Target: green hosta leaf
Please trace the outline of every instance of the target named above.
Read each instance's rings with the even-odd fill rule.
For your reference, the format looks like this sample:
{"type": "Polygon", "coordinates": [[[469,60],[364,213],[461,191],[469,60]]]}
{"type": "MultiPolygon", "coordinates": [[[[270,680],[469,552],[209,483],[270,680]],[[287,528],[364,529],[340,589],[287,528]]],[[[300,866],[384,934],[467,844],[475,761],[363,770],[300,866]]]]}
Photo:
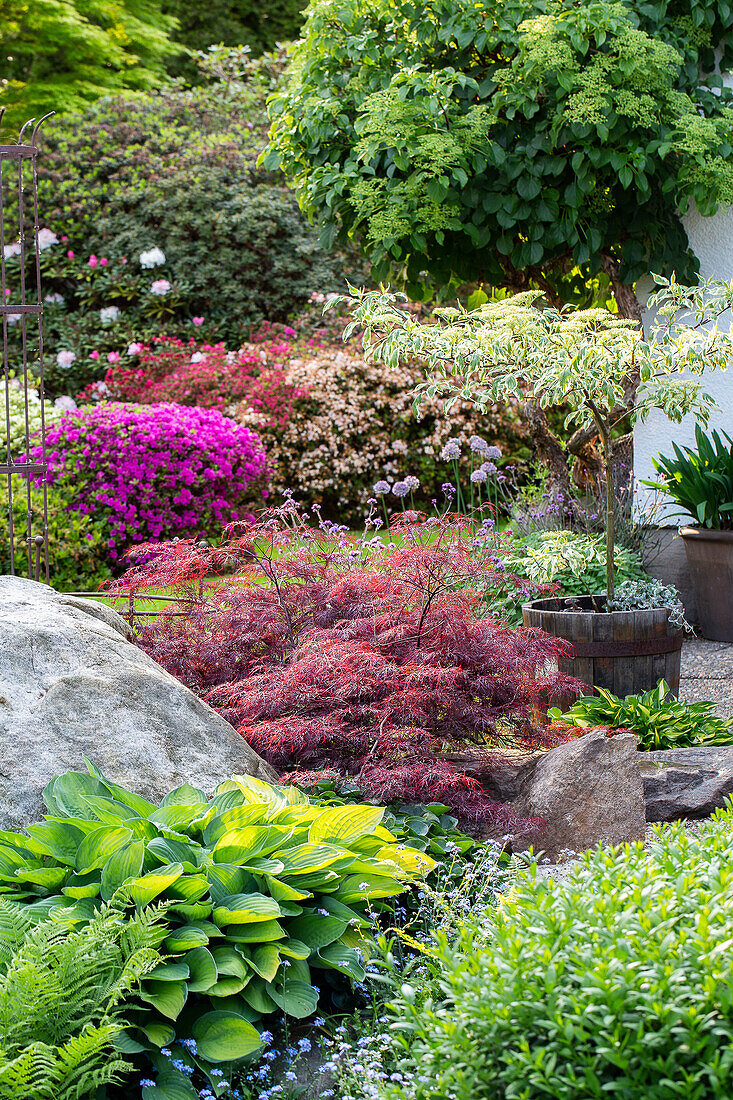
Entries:
{"type": "Polygon", "coordinates": [[[198,868],[203,857],[203,851],[198,845],[164,837],[155,837],[147,843],[147,850],[152,853],[164,864],[181,863],[187,872],[195,872],[198,868]]]}
{"type": "Polygon", "coordinates": [[[187,806],[196,805],[200,803],[208,804],[208,799],[203,791],[194,787],[188,783],[185,783],[171,791],[163,798],[161,806],[187,806]]]}
{"type": "Polygon", "coordinates": [[[300,1019],[310,1016],[316,1010],[318,1003],[318,994],[312,985],[300,981],[287,979],[282,986],[279,982],[274,984],[268,983],[266,987],[268,994],[278,1007],[289,1016],[300,1019]]]}
{"type": "Polygon", "coordinates": [[[287,934],[281,924],[275,920],[267,920],[249,924],[228,926],[226,938],[230,941],[240,943],[265,942],[284,939],[287,934]]]}
{"type": "Polygon", "coordinates": [[[250,982],[243,991],[242,996],[246,1002],[260,1015],[265,1015],[271,1013],[278,1007],[276,1003],[270,996],[265,983],[261,978],[257,977],[250,982]]]}
{"type": "Polygon", "coordinates": [[[187,924],[173,930],[164,941],[166,949],[173,953],[178,953],[199,947],[205,947],[209,941],[209,937],[206,931],[194,924],[187,924]]]}
{"type": "MultiPolygon", "coordinates": [[[[66,880],[70,872],[67,866],[60,867],[46,867],[32,868],[25,870],[18,870],[15,877],[19,883],[29,883],[41,886],[51,891],[58,890],[66,880]]],[[[93,894],[97,893],[96,886],[93,894]]]]}
{"type": "Polygon", "coordinates": [[[140,1028],[152,1044],[160,1048],[166,1046],[174,1040],[175,1036],[175,1029],[171,1026],[160,1021],[154,1021],[140,1028]]]}
{"type": "Polygon", "coordinates": [[[245,978],[249,976],[250,971],[241,954],[233,947],[227,944],[213,948],[212,953],[218,974],[245,978]]]}
{"type": "Polygon", "coordinates": [[[189,874],[181,877],[168,888],[167,898],[191,902],[200,900],[209,890],[209,882],[204,874],[189,874]]]}
{"type": "Polygon", "coordinates": [[[142,1089],[142,1100],[198,1100],[199,1094],[185,1074],[167,1067],[158,1073],[155,1086],[147,1086],[142,1089]]]}
{"type": "Polygon", "coordinates": [[[177,981],[189,979],[190,971],[187,962],[176,960],[174,961],[168,961],[158,964],[152,972],[148,976],[150,980],[161,981],[177,981]]]}
{"type": "Polygon", "coordinates": [[[288,929],[289,934],[305,943],[314,950],[321,948],[332,943],[339,938],[347,927],[347,922],[332,916],[325,916],[311,911],[289,922],[288,929]]]}
{"type": "Polygon", "coordinates": [[[195,1022],[192,1028],[192,1034],[197,1043],[200,1056],[212,1062],[220,1062],[231,1061],[245,1057],[263,1046],[259,1034],[251,1024],[237,1014],[225,1011],[213,1011],[200,1016],[195,1022]]]}
{"type": "Polygon", "coordinates": [[[148,815],[150,821],[160,826],[180,832],[188,827],[194,819],[200,816],[204,807],[199,803],[194,805],[174,805],[162,806],[148,815]]]}
{"type": "Polygon", "coordinates": [[[81,874],[103,867],[112,855],[127,843],[132,837],[132,833],[129,828],[117,826],[105,825],[86,836],[81,842],[77,851],[76,864],[76,871],[81,874]]]}
{"type": "Polygon", "coordinates": [[[227,832],[244,828],[250,825],[260,823],[264,820],[264,813],[265,807],[254,805],[239,805],[222,811],[211,820],[204,831],[204,841],[209,846],[213,846],[227,832]]]}
{"type": "Polygon", "coordinates": [[[246,977],[240,977],[229,975],[218,978],[216,983],[207,991],[207,995],[211,998],[229,998],[243,991],[252,977],[252,972],[249,972],[246,977]]]}
{"type": "Polygon", "coordinates": [[[116,802],[119,802],[129,807],[142,818],[148,818],[151,813],[156,809],[155,805],[136,793],[127,790],[104,777],[101,780],[105,790],[109,793],[116,802]]]}
{"type": "Polygon", "coordinates": [[[252,876],[236,865],[222,863],[207,867],[206,876],[210,886],[211,897],[215,903],[219,903],[224,897],[239,893],[244,892],[248,883],[255,884],[252,876]]]}
{"type": "Polygon", "coordinates": [[[139,994],[142,1000],[153,1005],[160,1013],[170,1019],[175,1020],[185,1005],[188,990],[185,981],[145,981],[139,994]]]}
{"type": "Polygon", "coordinates": [[[52,780],[44,792],[44,800],[53,816],[58,812],[61,816],[85,819],[90,816],[87,797],[103,796],[108,792],[100,780],[87,774],[70,770],[52,780]],[[49,799],[46,801],[46,792],[49,792],[49,799]]]}
{"type": "Polygon", "coordinates": [[[230,924],[242,924],[267,920],[281,915],[280,907],[275,900],[259,893],[236,894],[225,897],[213,911],[213,922],[221,927],[230,924]]]}
{"type": "Polygon", "coordinates": [[[212,912],[213,906],[211,902],[176,903],[167,904],[167,911],[171,913],[175,913],[184,918],[188,922],[198,920],[209,917],[212,912]]]}
{"type": "Polygon", "coordinates": [[[309,836],[312,842],[323,842],[346,846],[351,842],[373,832],[380,823],[384,815],[384,808],[367,806],[344,806],[326,810],[311,824],[309,836]]]}
{"type": "Polygon", "coordinates": [[[86,800],[90,809],[102,823],[114,825],[124,825],[131,821],[140,817],[132,808],[109,797],[90,796],[86,800]]]}
{"type": "Polygon", "coordinates": [[[0,845],[0,879],[11,882],[15,882],[15,875],[16,869],[27,866],[27,858],[18,851],[5,845],[0,845]]]}
{"type": "Polygon", "coordinates": [[[92,898],[100,895],[100,878],[98,872],[91,872],[87,874],[79,876],[75,875],[69,877],[65,885],[62,889],[62,893],[69,897],[77,899],[84,898],[92,898]]]}
{"type": "Polygon", "coordinates": [[[147,905],[180,878],[184,871],[180,864],[173,864],[135,879],[130,887],[130,895],[134,904],[141,907],[147,905]]]}
{"type": "Polygon", "coordinates": [[[277,944],[281,955],[290,958],[305,960],[309,958],[312,949],[306,944],[299,940],[291,938],[282,943],[277,944]]]}
{"type": "Polygon", "coordinates": [[[104,901],[109,901],[117,889],[130,879],[137,879],[142,871],[145,845],[143,840],[136,840],[121,848],[111,856],[102,869],[100,894],[104,901]]]}
{"type": "Polygon", "coordinates": [[[85,835],[83,831],[79,829],[70,821],[47,821],[30,825],[26,830],[33,842],[32,850],[40,854],[44,854],[53,858],[58,862],[71,867],[75,866],[77,850],[85,835]]]}
{"type": "Polygon", "coordinates": [[[347,867],[353,862],[355,857],[342,848],[324,844],[318,844],[309,842],[286,850],[278,854],[285,866],[285,875],[289,876],[309,873],[322,870],[337,865],[342,869],[347,867]]]}
{"type": "Polygon", "coordinates": [[[251,952],[250,963],[255,972],[266,981],[273,981],[278,971],[280,964],[280,956],[278,947],[272,944],[264,944],[258,946],[251,952]]]}
{"type": "Polygon", "coordinates": [[[268,874],[266,877],[268,888],[273,898],[279,902],[288,901],[298,901],[306,899],[312,896],[311,892],[296,888],[291,884],[282,882],[268,874]]]}
{"type": "Polygon", "coordinates": [[[337,897],[346,904],[356,901],[394,896],[404,891],[406,885],[395,878],[365,874],[359,874],[345,877],[336,891],[337,897]]]}
{"type": "Polygon", "coordinates": [[[250,826],[245,828],[229,830],[223,834],[218,841],[214,850],[214,858],[217,863],[243,864],[253,857],[267,855],[282,847],[293,835],[294,829],[280,826],[250,826]]]}
{"type": "Polygon", "coordinates": [[[350,977],[356,981],[363,981],[365,974],[365,970],[356,951],[343,945],[335,943],[318,951],[316,957],[311,960],[311,964],[316,967],[322,965],[327,968],[332,968],[350,977]]]}
{"type": "Polygon", "coordinates": [[[218,976],[217,968],[212,954],[205,946],[199,946],[186,952],[185,959],[190,971],[190,977],[187,984],[191,992],[205,992],[216,983],[218,976]]]}

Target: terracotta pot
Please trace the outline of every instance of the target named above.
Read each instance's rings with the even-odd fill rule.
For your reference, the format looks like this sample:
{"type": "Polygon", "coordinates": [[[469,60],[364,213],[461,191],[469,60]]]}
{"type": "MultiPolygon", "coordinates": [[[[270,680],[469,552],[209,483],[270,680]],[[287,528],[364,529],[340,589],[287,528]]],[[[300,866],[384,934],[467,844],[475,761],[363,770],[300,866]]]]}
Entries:
{"type": "Polygon", "coordinates": [[[591,688],[602,687],[621,697],[646,691],[655,687],[663,677],[676,697],[679,689],[682,630],[669,623],[669,608],[630,611],[596,612],[593,607],[605,605],[605,595],[572,597],[561,597],[536,600],[522,606],[524,626],[538,628],[553,636],[565,639],[574,645],[574,655],[558,660],[561,673],[577,677],[591,688]]]}
{"type": "Polygon", "coordinates": [[[733,531],[716,530],[704,528],[686,527],[680,531],[683,540],[695,595],[698,618],[702,635],[711,640],[733,641],[733,531]]]}

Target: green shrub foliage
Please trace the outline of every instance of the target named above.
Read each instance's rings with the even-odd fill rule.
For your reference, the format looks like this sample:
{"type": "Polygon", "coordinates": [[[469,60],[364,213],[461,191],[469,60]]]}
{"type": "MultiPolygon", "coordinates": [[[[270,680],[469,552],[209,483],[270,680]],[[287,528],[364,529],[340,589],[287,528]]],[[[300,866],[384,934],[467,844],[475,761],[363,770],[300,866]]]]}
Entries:
{"type": "Polygon", "coordinates": [[[603,268],[618,289],[652,270],[689,278],[697,267],[679,217],[693,198],[704,215],[733,199],[730,133],[730,93],[723,89],[713,48],[721,49],[721,69],[729,68],[733,46],[733,12],[726,0],[659,0],[643,4],[606,0],[590,5],[564,0],[436,0],[428,5],[419,0],[324,0],[311,6],[287,81],[274,97],[272,143],[265,163],[282,166],[297,188],[302,205],[319,219],[326,240],[356,234],[381,279],[405,277],[409,287],[424,283],[425,272],[436,286],[473,279],[516,289],[532,284],[564,300],[583,299],[587,278],[603,268]]]}
{"type": "Polygon", "coordinates": [[[700,425],[696,425],[694,448],[680,447],[673,442],[674,457],[661,456],[652,460],[655,470],[659,476],[657,481],[645,481],[644,484],[661,491],[671,497],[678,510],[675,515],[685,518],[690,517],[694,525],[712,529],[733,530],[733,439],[724,432],[722,438],[716,430],[708,438],[700,425]]]}
{"type": "Polygon", "coordinates": [[[550,718],[583,729],[602,726],[629,729],[638,735],[640,751],[684,747],[700,744],[731,744],[733,740],[733,718],[724,719],[713,713],[716,704],[709,702],[687,703],[672,696],[666,680],[660,680],[655,688],[643,693],[619,698],[603,688],[597,688],[598,695],[581,697],[564,713],[555,707],[549,711],[550,718]]]}
{"type": "Polygon", "coordinates": [[[140,980],[162,962],[157,949],[166,933],[153,906],[129,919],[105,906],[86,923],[74,928],[75,918],[58,909],[39,922],[37,911],[0,898],[0,1097],[22,1100],[86,1100],[131,1070],[131,1062],[115,1048],[127,1023],[130,996],[137,992],[140,980]]]}
{"type": "Polygon", "coordinates": [[[539,877],[535,870],[520,878],[498,908],[488,930],[468,921],[455,944],[438,938],[432,955],[442,963],[442,999],[416,1005],[415,991],[406,985],[396,992],[393,1017],[409,1053],[399,1067],[403,1082],[389,1083],[379,1093],[387,1100],[582,1100],[644,1096],[650,1100],[715,1100],[733,1093],[733,1023],[729,947],[733,902],[730,889],[730,841],[733,812],[718,812],[709,830],[694,837],[679,823],[656,830],[647,855],[643,845],[589,851],[564,882],[539,877]]]}
{"type": "Polygon", "coordinates": [[[245,85],[238,82],[225,93],[219,85],[187,91],[178,86],[144,96],[106,98],[81,115],[49,125],[39,160],[39,205],[46,226],[56,232],[60,242],[43,251],[44,292],[51,297],[45,318],[46,360],[51,371],[58,351],[69,348],[90,367],[90,378],[103,376],[110,353],[126,356],[129,342],[146,342],[163,333],[239,347],[259,319],[284,320],[316,291],[342,291],[350,271],[342,256],[327,257],[280,177],[256,167],[256,158],[265,141],[264,88],[254,80],[245,85]],[[159,249],[165,257],[147,268],[139,256],[159,249]],[[152,283],[163,279],[171,286],[166,292],[151,292],[152,283]],[[94,351],[100,354],[96,372],[87,357],[94,351]],[[99,311],[113,306],[120,312],[111,319],[99,311]]]}
{"type": "Polygon", "coordinates": [[[43,795],[49,814],[45,822],[28,826],[27,835],[2,833],[0,883],[7,896],[24,902],[26,912],[46,914],[64,906],[66,916],[85,922],[106,902],[123,896],[139,911],[164,901],[168,933],[162,947],[171,957],[144,982],[139,1050],[146,1049],[159,1072],[158,1087],[188,1080],[159,1050],[172,1050],[176,1059],[207,1072],[258,1051],[262,1045],[256,1024],[277,1011],[296,1018],[310,1017],[319,1002],[312,971],[327,981],[329,973],[361,981],[364,975],[363,952],[369,945],[370,908],[403,891],[406,884],[434,866],[431,857],[401,844],[381,824],[384,808],[360,805],[324,808],[294,788],[273,786],[241,775],[221,784],[212,799],[188,783],[169,793],[159,807],[109,781],[90,765],[90,775],[70,771],[50,782],[43,795]],[[196,1054],[178,1041],[193,1038],[196,1054]]]}

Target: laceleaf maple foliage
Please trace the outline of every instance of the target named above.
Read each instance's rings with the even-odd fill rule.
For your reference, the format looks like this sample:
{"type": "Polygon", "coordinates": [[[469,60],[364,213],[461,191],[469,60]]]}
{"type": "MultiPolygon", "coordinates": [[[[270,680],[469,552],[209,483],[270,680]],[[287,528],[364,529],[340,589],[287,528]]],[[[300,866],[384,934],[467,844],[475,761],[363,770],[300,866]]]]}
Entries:
{"type": "Polygon", "coordinates": [[[447,517],[434,521],[412,512],[393,525],[388,542],[369,533],[358,541],[331,523],[312,524],[294,504],[267,512],[256,526],[229,528],[220,547],[184,540],[138,548],[135,563],[115,588],[132,596],[159,586],[176,586],[184,602],[140,630],[140,644],[170,671],[225,715],[261,755],[297,782],[325,769],[354,778],[367,792],[381,799],[443,800],[473,824],[509,819],[506,810],[487,797],[479,780],[494,767],[498,749],[510,740],[528,748],[553,743],[542,716],[549,701],[575,684],[551,669],[567,643],[534,630],[514,629],[487,616],[480,594],[502,567],[496,545],[481,547],[459,519],[447,517]],[[469,777],[449,757],[465,752],[476,758],[469,777]]]}

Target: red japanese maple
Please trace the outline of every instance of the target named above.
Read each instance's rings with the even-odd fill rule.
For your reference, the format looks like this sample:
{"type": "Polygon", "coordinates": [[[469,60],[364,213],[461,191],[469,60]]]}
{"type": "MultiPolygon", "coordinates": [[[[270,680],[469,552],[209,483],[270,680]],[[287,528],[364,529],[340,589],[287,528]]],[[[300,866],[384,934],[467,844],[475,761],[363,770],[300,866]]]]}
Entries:
{"type": "Polygon", "coordinates": [[[512,629],[486,615],[480,589],[491,582],[500,564],[495,551],[479,551],[461,521],[449,517],[436,522],[410,512],[393,527],[389,542],[370,534],[357,541],[330,523],[313,524],[290,502],[284,508],[268,511],[254,527],[230,527],[220,547],[187,540],[139,547],[135,563],[118,584],[117,591],[134,595],[158,586],[175,587],[184,602],[140,630],[140,644],[162,664],[227,717],[258,752],[293,779],[327,767],[352,778],[379,799],[442,800],[475,824],[498,820],[504,811],[485,795],[481,785],[482,767],[490,772],[498,748],[508,741],[531,747],[552,742],[541,715],[552,698],[576,685],[553,670],[566,643],[533,630],[512,629]],[[448,757],[469,752],[475,759],[470,778],[448,757]]]}

